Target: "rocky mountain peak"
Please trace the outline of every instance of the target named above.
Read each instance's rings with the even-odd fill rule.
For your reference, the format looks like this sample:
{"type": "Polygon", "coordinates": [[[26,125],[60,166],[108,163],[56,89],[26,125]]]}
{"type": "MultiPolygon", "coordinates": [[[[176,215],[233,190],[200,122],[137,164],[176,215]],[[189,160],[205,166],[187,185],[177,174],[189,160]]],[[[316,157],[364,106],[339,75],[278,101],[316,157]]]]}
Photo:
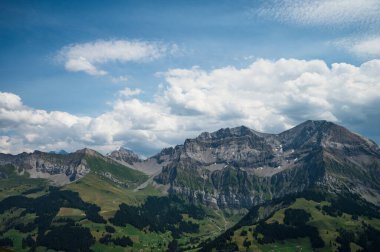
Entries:
{"type": "Polygon", "coordinates": [[[127,163],[131,165],[134,163],[140,162],[142,161],[138,155],[131,150],[127,149],[123,147],[120,147],[119,150],[112,151],[108,156],[116,160],[121,161],[127,163]]]}
{"type": "Polygon", "coordinates": [[[96,151],[88,148],[85,148],[78,150],[74,153],[83,154],[88,156],[97,157],[102,157],[102,155],[96,151]]]}
{"type": "Polygon", "coordinates": [[[279,137],[284,146],[285,149],[308,148],[335,146],[341,148],[358,147],[370,150],[374,150],[378,147],[374,142],[357,134],[350,131],[344,127],[331,122],[322,120],[318,121],[313,121],[309,120],[280,134],[279,137]]]}
{"type": "Polygon", "coordinates": [[[217,131],[211,133],[207,132],[203,132],[195,139],[200,140],[205,140],[218,139],[222,139],[234,137],[253,136],[260,136],[264,134],[255,131],[245,126],[238,126],[240,127],[228,128],[223,128],[217,131]]]}

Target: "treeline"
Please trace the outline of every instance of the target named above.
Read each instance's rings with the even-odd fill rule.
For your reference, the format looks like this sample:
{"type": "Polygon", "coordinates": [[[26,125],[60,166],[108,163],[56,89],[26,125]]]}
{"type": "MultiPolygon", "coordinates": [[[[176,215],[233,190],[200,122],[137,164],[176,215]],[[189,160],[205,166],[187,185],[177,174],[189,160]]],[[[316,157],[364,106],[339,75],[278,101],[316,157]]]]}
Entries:
{"type": "Polygon", "coordinates": [[[330,206],[325,205],[321,209],[327,214],[335,217],[340,216],[345,213],[356,216],[360,216],[362,215],[373,218],[380,218],[380,211],[378,207],[372,204],[361,199],[358,195],[352,194],[341,194],[336,197],[331,199],[330,202],[331,202],[330,206]]]}
{"type": "Polygon", "coordinates": [[[184,232],[191,233],[195,233],[199,231],[199,225],[190,221],[185,221],[182,216],[183,214],[187,214],[191,217],[197,219],[202,219],[205,215],[204,211],[196,206],[187,204],[178,198],[160,197],[148,197],[144,204],[141,206],[130,206],[123,203],[120,206],[114,217],[110,219],[110,222],[118,226],[124,226],[129,224],[139,229],[148,229],[153,232],[162,232],[171,231],[174,238],[178,238],[184,232]]]}

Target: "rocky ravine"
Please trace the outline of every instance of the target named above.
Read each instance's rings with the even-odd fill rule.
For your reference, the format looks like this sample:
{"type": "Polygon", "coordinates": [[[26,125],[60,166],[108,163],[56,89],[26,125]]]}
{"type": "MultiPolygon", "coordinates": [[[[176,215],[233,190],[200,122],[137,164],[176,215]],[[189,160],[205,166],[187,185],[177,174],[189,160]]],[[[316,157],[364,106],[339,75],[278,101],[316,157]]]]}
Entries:
{"type": "Polygon", "coordinates": [[[246,208],[272,198],[278,198],[290,193],[298,192],[316,186],[325,190],[337,192],[344,190],[359,194],[371,202],[379,205],[380,185],[380,152],[378,147],[374,142],[349,131],[343,127],[326,121],[308,121],[280,134],[266,134],[257,132],[243,126],[230,129],[222,129],[212,133],[203,133],[195,139],[187,139],[184,144],[171,148],[165,149],[160,153],[150,159],[156,159],[158,164],[163,164],[162,171],[154,179],[155,183],[169,185],[169,193],[180,195],[191,201],[198,202],[218,208],[246,208]]]}

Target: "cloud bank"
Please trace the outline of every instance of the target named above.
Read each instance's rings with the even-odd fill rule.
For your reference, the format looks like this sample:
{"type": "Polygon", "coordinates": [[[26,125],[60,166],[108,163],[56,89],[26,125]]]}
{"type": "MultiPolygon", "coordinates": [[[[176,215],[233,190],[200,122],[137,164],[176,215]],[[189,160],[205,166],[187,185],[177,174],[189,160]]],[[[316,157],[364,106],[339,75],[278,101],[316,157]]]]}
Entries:
{"type": "Polygon", "coordinates": [[[157,42],[136,41],[120,40],[97,40],[99,41],[79,44],[73,44],[62,48],[58,54],[58,60],[64,63],[65,69],[72,72],[84,72],[88,74],[97,76],[106,75],[106,71],[99,68],[103,65],[110,62],[119,62],[123,63],[132,62],[142,62],[151,61],[159,58],[168,53],[172,53],[176,46],[174,45],[169,45],[157,42]]]}
{"type": "Polygon", "coordinates": [[[17,153],[37,149],[46,151],[60,149],[73,150],[85,147],[90,147],[103,152],[108,152],[120,146],[126,146],[145,154],[152,154],[161,148],[181,143],[188,137],[194,137],[202,131],[212,131],[224,127],[231,127],[245,125],[260,131],[279,132],[308,119],[323,119],[337,122],[380,141],[380,132],[378,128],[380,120],[380,60],[368,61],[359,66],[342,63],[335,63],[329,66],[322,60],[310,60],[282,59],[275,61],[260,59],[243,68],[228,66],[209,71],[196,67],[188,69],[170,69],[161,75],[166,83],[151,101],[140,100],[138,96],[143,90],[125,89],[121,91],[111,110],[96,117],[80,117],[65,112],[37,110],[24,105],[19,96],[9,93],[0,93],[0,152],[17,153]]]}

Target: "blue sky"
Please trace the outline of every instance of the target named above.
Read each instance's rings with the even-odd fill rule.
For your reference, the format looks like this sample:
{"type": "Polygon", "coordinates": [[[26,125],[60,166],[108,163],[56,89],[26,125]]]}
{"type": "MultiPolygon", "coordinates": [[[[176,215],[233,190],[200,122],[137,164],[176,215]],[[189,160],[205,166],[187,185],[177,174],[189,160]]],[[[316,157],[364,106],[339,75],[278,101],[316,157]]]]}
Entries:
{"type": "Polygon", "coordinates": [[[335,121],[379,142],[378,113],[380,76],[372,73],[379,71],[380,43],[380,2],[373,0],[365,0],[358,3],[346,0],[330,1],[145,1],[3,1],[0,5],[0,89],[6,114],[1,115],[0,133],[3,152],[13,152],[64,148],[70,150],[87,146],[106,152],[122,145],[148,155],[165,146],[181,143],[186,137],[192,137],[203,131],[244,124],[259,130],[277,132],[288,128],[306,119],[325,119],[335,121]],[[33,120],[22,119],[21,115],[28,114],[33,120]],[[296,98],[289,94],[295,92],[302,94],[296,98]],[[246,99],[239,101],[247,93],[246,99]],[[299,71],[293,73],[295,66],[299,71]]]}

